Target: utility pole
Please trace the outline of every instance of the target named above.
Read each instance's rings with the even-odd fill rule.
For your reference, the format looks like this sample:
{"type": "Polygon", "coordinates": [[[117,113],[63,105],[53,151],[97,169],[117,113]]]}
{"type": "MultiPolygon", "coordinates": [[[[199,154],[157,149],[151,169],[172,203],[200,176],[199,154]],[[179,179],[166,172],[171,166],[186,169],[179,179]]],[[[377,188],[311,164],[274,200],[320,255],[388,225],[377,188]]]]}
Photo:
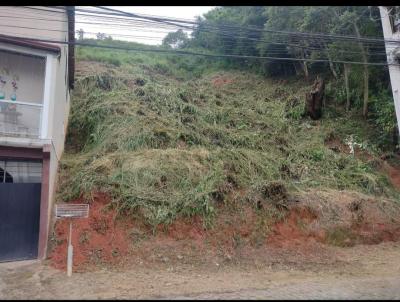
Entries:
{"type": "MultiPolygon", "coordinates": [[[[395,14],[391,14],[395,7],[390,8],[385,6],[379,6],[382,23],[383,32],[385,40],[395,40],[399,41],[399,43],[385,42],[385,45],[388,64],[393,63],[400,64],[400,30],[399,24],[400,20],[395,18],[395,14]]],[[[395,107],[396,114],[399,133],[400,133],[400,66],[388,65],[392,90],[395,107]]]]}

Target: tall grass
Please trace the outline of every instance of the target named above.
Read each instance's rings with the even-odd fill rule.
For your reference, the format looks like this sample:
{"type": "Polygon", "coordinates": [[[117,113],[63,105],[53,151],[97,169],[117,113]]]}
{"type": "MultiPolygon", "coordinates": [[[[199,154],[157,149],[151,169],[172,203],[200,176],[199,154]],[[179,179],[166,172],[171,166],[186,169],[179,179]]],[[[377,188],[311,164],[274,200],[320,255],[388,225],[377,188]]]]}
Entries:
{"type": "Polygon", "coordinates": [[[323,119],[315,122],[302,117],[305,93],[309,88],[301,81],[291,78],[284,86],[277,81],[246,72],[232,71],[217,71],[210,61],[140,53],[112,52],[81,47],[78,51],[78,65],[88,60],[98,67],[98,72],[80,71],[73,96],[67,143],[67,151],[62,161],[58,197],[66,201],[83,195],[89,199],[91,192],[100,190],[110,193],[120,210],[144,217],[149,224],[155,226],[161,223],[169,223],[180,216],[202,215],[206,221],[212,220],[217,202],[229,202],[229,193],[234,190],[246,190],[241,201],[246,202],[263,184],[273,181],[281,181],[291,190],[306,189],[311,187],[358,191],[375,195],[394,196],[394,192],[385,177],[370,164],[346,154],[333,152],[324,142],[333,133],[341,140],[352,134],[362,141],[372,155],[377,149],[370,139],[372,132],[362,119],[341,116],[333,109],[328,109],[323,119]]]}

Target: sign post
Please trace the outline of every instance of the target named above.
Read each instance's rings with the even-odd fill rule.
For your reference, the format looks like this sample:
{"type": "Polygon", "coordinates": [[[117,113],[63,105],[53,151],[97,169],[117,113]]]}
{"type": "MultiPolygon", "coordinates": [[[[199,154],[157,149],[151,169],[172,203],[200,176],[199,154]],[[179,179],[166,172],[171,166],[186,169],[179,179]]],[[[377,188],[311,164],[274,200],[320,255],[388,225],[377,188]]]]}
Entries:
{"type": "MultiPolygon", "coordinates": [[[[89,215],[89,204],[56,204],[56,218],[87,218],[89,215]]],[[[67,273],[68,277],[72,277],[73,257],[72,232],[72,220],[70,220],[70,224],[68,241],[67,254],[67,273]]]]}

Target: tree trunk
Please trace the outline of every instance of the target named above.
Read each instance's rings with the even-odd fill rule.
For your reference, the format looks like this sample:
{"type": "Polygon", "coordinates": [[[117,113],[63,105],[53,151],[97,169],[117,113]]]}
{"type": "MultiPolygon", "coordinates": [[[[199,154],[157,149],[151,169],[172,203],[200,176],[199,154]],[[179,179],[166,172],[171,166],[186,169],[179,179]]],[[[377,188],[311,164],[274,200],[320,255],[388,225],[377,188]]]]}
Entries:
{"type": "Polygon", "coordinates": [[[319,119],[322,115],[322,105],[324,97],[324,93],[325,85],[324,80],[318,77],[317,78],[314,83],[311,92],[307,93],[306,96],[305,114],[310,116],[311,118],[315,120],[319,119]]]}
{"type": "MultiPolygon", "coordinates": [[[[369,79],[368,65],[364,65],[364,97],[363,110],[363,114],[364,118],[366,118],[368,114],[368,107],[369,89],[368,85],[369,79]]],[[[363,46],[362,42],[358,42],[361,52],[364,64],[368,62],[367,57],[366,51],[363,46]]],[[[361,36],[357,25],[354,21],[353,25],[357,36],[359,39],[361,36]]]]}
{"type": "Polygon", "coordinates": [[[346,111],[349,111],[350,109],[350,99],[349,82],[348,77],[350,69],[350,65],[346,64],[344,64],[344,75],[345,79],[346,95],[346,111]]]}
{"type": "Polygon", "coordinates": [[[304,68],[303,66],[303,68],[305,76],[307,80],[309,79],[309,75],[307,63],[305,60],[303,63],[304,68]]]}
{"type": "MultiPolygon", "coordinates": [[[[306,79],[307,81],[309,78],[309,73],[307,63],[306,61],[303,61],[302,64],[303,71],[306,79]]],[[[301,51],[301,58],[304,59],[305,59],[305,56],[303,51],[301,51]]]]}
{"type": "MultiPolygon", "coordinates": [[[[334,67],[329,50],[326,50],[327,58],[328,58],[329,64],[330,69],[336,80],[337,78],[338,80],[338,76],[334,68],[334,67]]],[[[323,47],[326,49],[327,49],[327,47],[326,43],[323,43],[323,47]]]]}
{"type": "Polygon", "coordinates": [[[300,75],[301,71],[300,72],[298,62],[295,62],[293,63],[295,71],[297,76],[300,75]]]}
{"type": "Polygon", "coordinates": [[[332,63],[331,59],[329,54],[328,57],[330,69],[336,80],[338,77],[338,76],[334,68],[333,61],[332,63]]]}
{"type": "Polygon", "coordinates": [[[368,96],[369,88],[369,77],[368,66],[366,65],[364,65],[364,95],[363,112],[363,116],[366,118],[368,114],[368,102],[369,94],[368,96]]]}

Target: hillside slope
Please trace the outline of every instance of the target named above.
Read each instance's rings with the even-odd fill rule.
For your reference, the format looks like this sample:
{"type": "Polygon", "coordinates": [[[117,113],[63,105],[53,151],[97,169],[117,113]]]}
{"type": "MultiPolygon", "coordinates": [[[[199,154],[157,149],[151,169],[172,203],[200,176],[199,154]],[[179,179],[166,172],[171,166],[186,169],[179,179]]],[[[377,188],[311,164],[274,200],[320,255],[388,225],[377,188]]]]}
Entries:
{"type": "MultiPolygon", "coordinates": [[[[358,235],[367,228],[352,228],[356,212],[365,205],[366,209],[361,220],[390,225],[390,236],[380,236],[378,241],[387,239],[394,240],[399,233],[397,218],[386,221],[400,213],[396,200],[400,195],[391,182],[380,156],[382,152],[374,142],[374,130],[355,114],[347,114],[331,100],[327,100],[327,107],[321,120],[315,121],[302,117],[305,93],[311,85],[300,79],[268,79],[248,72],[204,69],[195,77],[190,70],[182,69],[181,61],[172,60],[159,63],[154,58],[124,54],[119,64],[104,63],[104,57],[83,57],[77,63],[77,82],[73,97],[66,149],[60,168],[58,201],[89,202],[94,206],[100,195],[105,206],[126,223],[122,229],[137,230],[142,228],[154,231],[167,228],[170,238],[188,238],[223,242],[225,237],[230,242],[240,234],[249,239],[250,246],[260,246],[257,239],[266,237],[275,224],[276,237],[290,235],[302,239],[311,237],[317,240],[342,245],[364,241],[358,235]],[[279,224],[285,216],[291,224],[289,230],[279,224]],[[299,220],[314,229],[299,228],[299,220]],[[355,154],[351,154],[348,142],[355,147],[355,154]],[[316,218],[321,224],[315,227],[316,218]]],[[[90,222],[77,233],[76,240],[82,243],[82,234],[94,225],[90,222]]],[[[95,245],[89,245],[81,257],[85,263],[95,245]]],[[[105,223],[101,233],[105,241],[109,230],[117,231],[105,223]]],[[[65,236],[61,222],[56,228],[55,237],[65,236]]],[[[117,244],[129,240],[122,236],[107,252],[112,253],[117,244]]],[[[55,247],[59,253],[65,247],[61,244],[55,247]]],[[[128,253],[129,243],[123,252],[128,253]]]]}

